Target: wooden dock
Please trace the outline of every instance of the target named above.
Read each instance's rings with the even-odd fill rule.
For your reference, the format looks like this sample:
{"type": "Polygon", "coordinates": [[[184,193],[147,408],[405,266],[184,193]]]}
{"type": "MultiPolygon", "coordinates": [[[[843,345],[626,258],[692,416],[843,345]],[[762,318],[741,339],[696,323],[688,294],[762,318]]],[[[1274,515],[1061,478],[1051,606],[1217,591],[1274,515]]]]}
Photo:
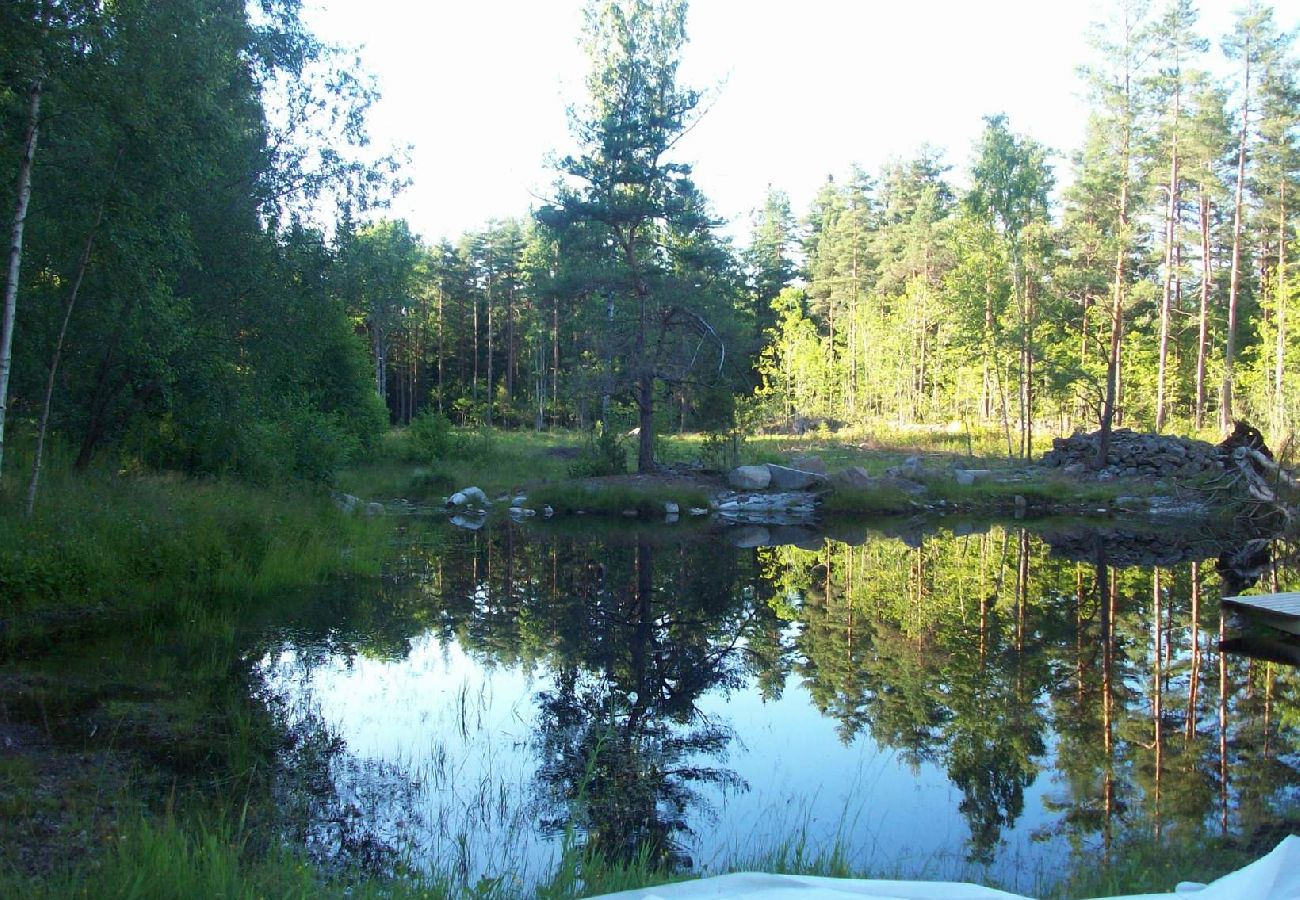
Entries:
{"type": "Polygon", "coordinates": [[[1240,612],[1251,619],[1289,633],[1300,636],[1300,592],[1283,592],[1279,593],[1225,597],[1221,601],[1228,609],[1240,612]]]}

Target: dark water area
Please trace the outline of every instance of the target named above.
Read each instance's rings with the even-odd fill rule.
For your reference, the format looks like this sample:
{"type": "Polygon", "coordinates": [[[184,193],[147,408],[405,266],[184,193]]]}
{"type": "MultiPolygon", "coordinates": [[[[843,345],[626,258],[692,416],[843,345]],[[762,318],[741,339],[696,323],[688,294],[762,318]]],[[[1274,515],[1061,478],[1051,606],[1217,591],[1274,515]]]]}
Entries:
{"type": "Polygon", "coordinates": [[[630,858],[640,854],[700,872],[839,850],[852,868],[887,876],[992,880],[1031,893],[1133,831],[1195,840],[1199,835],[1267,835],[1286,824],[1300,787],[1300,694],[1290,639],[1243,633],[1220,613],[1220,595],[1300,587],[1286,548],[1269,540],[1224,541],[1173,532],[1009,524],[837,526],[777,547],[752,532],[624,531],[604,525],[580,532],[506,521],[475,532],[416,522],[383,583],[342,585],[322,594],[295,622],[270,628],[252,651],[262,690],[295,726],[322,734],[321,777],[334,799],[313,830],[320,847],[378,848],[466,880],[543,878],[567,842],[630,858]],[[1246,640],[1224,653],[1220,639],[1246,640]]]}

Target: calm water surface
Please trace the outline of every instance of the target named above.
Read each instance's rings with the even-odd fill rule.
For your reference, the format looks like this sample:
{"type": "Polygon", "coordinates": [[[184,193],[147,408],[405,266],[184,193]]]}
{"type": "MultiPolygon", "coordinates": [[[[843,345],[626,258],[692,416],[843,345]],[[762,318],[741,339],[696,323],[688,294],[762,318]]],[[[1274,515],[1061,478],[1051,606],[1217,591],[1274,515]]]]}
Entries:
{"type": "Polygon", "coordinates": [[[1159,834],[1241,832],[1268,827],[1297,793],[1300,696],[1293,666],[1220,650],[1220,594],[1300,586],[1278,549],[1263,541],[1224,544],[1182,537],[996,525],[830,529],[831,537],[753,529],[682,539],[676,530],[569,532],[505,522],[476,533],[417,523],[389,577],[319,604],[310,622],[275,630],[256,651],[262,681],[293,722],[324,735],[327,780],[335,798],[315,832],[322,846],[387,847],[462,878],[542,878],[567,840],[615,854],[646,853],[705,873],[784,850],[814,856],[838,845],[854,868],[907,877],[995,879],[1009,888],[1032,892],[1081,858],[1094,856],[1128,828],[1159,834]],[[776,538],[800,544],[736,548],[776,538]]]}

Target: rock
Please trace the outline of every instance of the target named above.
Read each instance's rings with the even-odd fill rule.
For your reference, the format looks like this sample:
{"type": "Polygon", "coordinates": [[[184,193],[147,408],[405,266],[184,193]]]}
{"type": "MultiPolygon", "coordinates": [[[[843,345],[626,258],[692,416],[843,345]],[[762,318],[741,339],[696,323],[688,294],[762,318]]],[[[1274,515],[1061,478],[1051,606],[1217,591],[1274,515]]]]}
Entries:
{"type": "Polygon", "coordinates": [[[1017,510],[1023,510],[1027,508],[1027,499],[1022,495],[1016,494],[1013,498],[1014,505],[1017,510]]]}
{"type": "Polygon", "coordinates": [[[454,526],[469,530],[477,531],[483,527],[486,521],[486,516],[471,514],[473,513],[459,513],[451,517],[450,522],[454,526]]]}
{"type": "Polygon", "coordinates": [[[664,504],[664,511],[666,515],[675,516],[679,514],[680,508],[676,502],[670,501],[666,501],[664,504]]]}
{"type": "Polygon", "coordinates": [[[477,487],[469,487],[456,492],[448,498],[447,505],[452,507],[473,506],[484,508],[491,505],[490,501],[482,490],[477,487]]]}
{"type": "Polygon", "coordinates": [[[354,512],[361,503],[360,499],[356,496],[344,493],[336,493],[333,498],[338,509],[345,514],[350,514],[354,512]]]}
{"type": "Polygon", "coordinates": [[[704,516],[708,514],[709,510],[706,508],[693,507],[689,509],[689,514],[696,517],[700,516],[704,516]]]}
{"type": "Polygon", "coordinates": [[[914,496],[926,493],[927,489],[924,485],[903,477],[890,476],[878,480],[879,486],[886,488],[898,490],[914,496]]]}
{"type": "Polygon", "coordinates": [[[956,469],[954,472],[957,484],[964,486],[969,486],[987,478],[991,475],[990,470],[984,469],[956,469]]]}
{"type": "Polygon", "coordinates": [[[900,465],[885,470],[887,475],[905,478],[913,478],[917,477],[923,473],[923,467],[920,458],[915,455],[907,457],[900,465]]]}
{"type": "Polygon", "coordinates": [[[382,503],[376,502],[369,502],[365,508],[365,514],[369,517],[379,516],[385,514],[385,508],[382,503]]]}
{"type": "Polygon", "coordinates": [[[1115,498],[1114,505],[1120,509],[1131,510],[1141,509],[1147,505],[1142,498],[1134,496],[1120,496],[1115,498]]]}
{"type": "Polygon", "coordinates": [[[1083,462],[1072,462],[1064,466],[1062,471],[1067,475],[1077,477],[1086,473],[1087,467],[1083,462]]]}
{"type": "Polygon", "coordinates": [[[869,489],[875,485],[876,479],[867,473],[865,469],[859,466],[853,466],[833,473],[830,477],[830,482],[834,487],[854,489],[869,489]]]}
{"type": "Polygon", "coordinates": [[[542,515],[546,518],[551,518],[554,514],[554,509],[548,504],[543,506],[542,511],[542,515]]]}
{"type": "Polygon", "coordinates": [[[761,490],[767,487],[771,481],[771,475],[768,466],[764,465],[756,466],[740,466],[732,470],[728,475],[728,482],[730,486],[738,490],[761,490]]]}
{"type": "Polygon", "coordinates": [[[511,506],[515,508],[523,507],[527,500],[526,496],[521,494],[514,497],[511,502],[511,506]]]}
{"type": "Polygon", "coordinates": [[[802,455],[794,457],[791,461],[791,467],[802,471],[820,475],[827,475],[827,469],[825,464],[821,457],[814,455],[802,455]]]}
{"type": "Polygon", "coordinates": [[[790,491],[803,490],[826,480],[824,476],[811,472],[773,464],[768,464],[767,468],[769,475],[769,487],[782,491],[790,491]]]}
{"type": "Polygon", "coordinates": [[[665,524],[673,524],[677,523],[679,519],[679,515],[674,512],[672,513],[666,513],[664,519],[665,524]]]}

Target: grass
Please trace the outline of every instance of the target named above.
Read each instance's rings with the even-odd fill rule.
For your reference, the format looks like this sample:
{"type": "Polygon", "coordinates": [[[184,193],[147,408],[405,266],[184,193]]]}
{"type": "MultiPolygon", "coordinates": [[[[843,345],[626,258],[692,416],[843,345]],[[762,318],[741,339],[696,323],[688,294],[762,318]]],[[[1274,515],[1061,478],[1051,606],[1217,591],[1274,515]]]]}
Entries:
{"type": "Polygon", "coordinates": [[[92,631],[120,620],[178,613],[183,618],[209,614],[217,607],[241,603],[340,574],[375,574],[385,552],[391,526],[382,519],[342,515],[325,492],[300,485],[268,490],[224,480],[194,480],[165,475],[119,476],[100,472],[80,476],[64,471],[51,474],[32,519],[22,517],[13,478],[0,491],[0,618],[0,649],[68,632],[92,631]]]}
{"type": "Polygon", "coordinates": [[[686,515],[691,507],[708,508],[709,492],[703,488],[668,485],[638,485],[621,482],[602,484],[573,482],[539,484],[529,495],[530,505],[539,508],[547,504],[560,514],[581,512],[597,515],[618,515],[634,510],[639,518],[663,518],[665,502],[677,502],[681,515],[686,515]]]}

